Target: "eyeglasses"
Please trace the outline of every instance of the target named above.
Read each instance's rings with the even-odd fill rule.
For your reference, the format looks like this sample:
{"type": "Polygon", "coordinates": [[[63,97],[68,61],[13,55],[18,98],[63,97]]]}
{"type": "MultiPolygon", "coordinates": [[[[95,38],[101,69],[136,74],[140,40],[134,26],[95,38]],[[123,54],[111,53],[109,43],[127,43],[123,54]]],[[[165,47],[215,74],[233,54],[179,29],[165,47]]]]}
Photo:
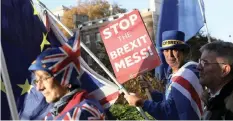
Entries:
{"type": "Polygon", "coordinates": [[[199,59],[199,65],[200,63],[203,68],[205,65],[212,64],[226,64],[224,63],[210,63],[205,61],[207,60],[199,59]]]}
{"type": "Polygon", "coordinates": [[[35,79],[33,82],[35,85],[39,83],[41,80],[41,82],[45,81],[49,81],[47,80],[51,78],[54,76],[45,76],[47,77],[43,77],[39,79],[35,79]]]}

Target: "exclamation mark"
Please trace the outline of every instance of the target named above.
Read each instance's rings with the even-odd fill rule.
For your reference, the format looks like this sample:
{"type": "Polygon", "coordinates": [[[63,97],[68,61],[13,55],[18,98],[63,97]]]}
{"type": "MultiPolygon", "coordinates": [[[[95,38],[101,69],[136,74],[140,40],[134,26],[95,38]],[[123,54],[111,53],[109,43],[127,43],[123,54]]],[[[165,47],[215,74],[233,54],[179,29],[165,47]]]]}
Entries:
{"type": "Polygon", "coordinates": [[[151,56],[152,54],[153,56],[153,53],[150,46],[148,46],[148,50],[151,56]]]}

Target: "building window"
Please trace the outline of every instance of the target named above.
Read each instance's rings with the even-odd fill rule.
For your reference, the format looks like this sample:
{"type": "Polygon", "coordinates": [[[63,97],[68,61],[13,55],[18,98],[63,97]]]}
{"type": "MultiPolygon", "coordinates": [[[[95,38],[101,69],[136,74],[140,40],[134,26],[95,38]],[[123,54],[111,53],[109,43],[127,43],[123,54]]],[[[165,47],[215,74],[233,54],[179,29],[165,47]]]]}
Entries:
{"type": "Polygon", "coordinates": [[[90,39],[90,35],[86,35],[85,40],[86,38],[85,44],[88,46],[90,46],[90,42],[91,44],[90,39]]]}
{"type": "Polygon", "coordinates": [[[95,34],[96,38],[95,36],[96,39],[95,44],[96,42],[96,47],[97,49],[101,49],[101,45],[100,44],[102,43],[102,39],[100,33],[97,33],[95,34]]]}
{"type": "Polygon", "coordinates": [[[100,33],[96,33],[96,42],[102,42],[102,39],[100,33]]]}
{"type": "Polygon", "coordinates": [[[89,66],[92,66],[93,62],[92,64],[92,59],[88,54],[87,58],[87,62],[89,66]]]}

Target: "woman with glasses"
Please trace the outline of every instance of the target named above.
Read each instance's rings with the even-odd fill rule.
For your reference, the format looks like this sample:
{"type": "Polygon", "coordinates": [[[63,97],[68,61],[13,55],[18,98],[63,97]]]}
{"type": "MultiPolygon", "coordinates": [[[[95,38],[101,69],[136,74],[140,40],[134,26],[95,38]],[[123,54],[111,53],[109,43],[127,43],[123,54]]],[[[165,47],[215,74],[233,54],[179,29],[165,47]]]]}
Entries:
{"type": "Polygon", "coordinates": [[[80,88],[80,83],[78,78],[82,73],[80,69],[80,66],[76,65],[78,60],[78,54],[76,58],[74,56],[70,57],[63,49],[62,47],[58,48],[50,48],[42,52],[32,64],[29,68],[29,71],[31,71],[34,79],[33,83],[37,90],[42,93],[45,98],[46,102],[53,104],[53,107],[45,118],[45,120],[101,120],[105,119],[105,115],[102,107],[98,101],[89,97],[88,98],[88,93],[80,88]]]}

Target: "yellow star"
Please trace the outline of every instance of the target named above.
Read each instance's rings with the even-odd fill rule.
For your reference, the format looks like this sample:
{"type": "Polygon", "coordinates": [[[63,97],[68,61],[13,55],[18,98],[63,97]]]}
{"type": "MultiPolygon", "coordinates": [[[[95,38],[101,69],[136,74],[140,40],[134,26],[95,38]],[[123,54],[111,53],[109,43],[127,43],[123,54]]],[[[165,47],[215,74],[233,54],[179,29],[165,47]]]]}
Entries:
{"type": "Polygon", "coordinates": [[[43,38],[42,42],[40,46],[41,48],[41,52],[43,50],[44,46],[45,45],[49,45],[50,44],[47,39],[47,32],[45,35],[43,32],[43,38]]]}
{"type": "Polygon", "coordinates": [[[35,6],[36,5],[32,4],[33,10],[33,15],[38,15],[38,13],[36,9],[35,10],[35,6]]]}
{"type": "Polygon", "coordinates": [[[1,87],[1,91],[5,92],[6,94],[5,86],[3,82],[2,81],[1,79],[0,81],[1,87]]]}
{"type": "Polygon", "coordinates": [[[30,92],[30,91],[33,86],[29,84],[28,80],[26,80],[25,84],[17,84],[21,89],[22,87],[22,90],[21,95],[22,95],[28,92],[29,94],[30,92]]]}

